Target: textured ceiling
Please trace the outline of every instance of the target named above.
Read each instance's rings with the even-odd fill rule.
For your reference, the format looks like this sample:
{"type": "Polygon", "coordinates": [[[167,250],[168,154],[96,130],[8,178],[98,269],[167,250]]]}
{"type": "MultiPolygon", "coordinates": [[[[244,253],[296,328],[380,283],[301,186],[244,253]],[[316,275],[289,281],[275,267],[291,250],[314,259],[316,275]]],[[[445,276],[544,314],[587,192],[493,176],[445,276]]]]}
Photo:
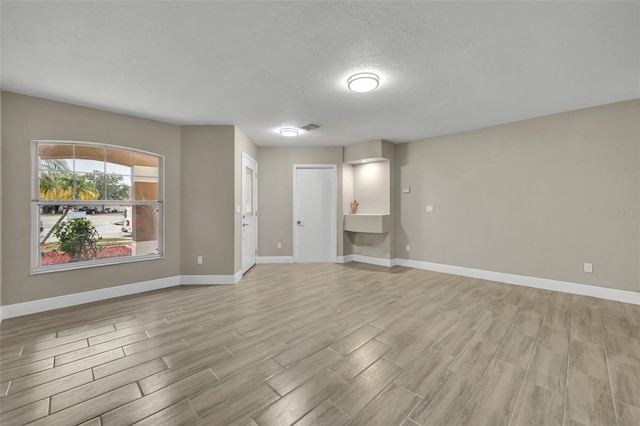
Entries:
{"type": "Polygon", "coordinates": [[[259,145],[341,145],[375,138],[402,142],[640,97],[640,2],[193,2],[1,2],[1,88],[5,90],[180,124],[235,124],[259,145]],[[346,89],[346,78],[357,71],[373,71],[382,77],[378,90],[359,95],[346,89]],[[277,134],[278,127],[300,127],[311,122],[324,126],[291,139],[277,134]]]}

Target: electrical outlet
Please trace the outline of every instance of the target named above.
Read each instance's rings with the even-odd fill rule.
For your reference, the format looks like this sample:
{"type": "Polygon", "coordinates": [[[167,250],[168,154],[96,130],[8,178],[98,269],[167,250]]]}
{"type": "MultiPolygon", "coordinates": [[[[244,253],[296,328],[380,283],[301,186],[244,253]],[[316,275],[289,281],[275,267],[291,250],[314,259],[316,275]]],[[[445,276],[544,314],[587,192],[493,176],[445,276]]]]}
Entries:
{"type": "Polygon", "coordinates": [[[592,273],[593,271],[593,267],[592,263],[584,263],[584,272],[587,273],[592,273]]]}
{"type": "Polygon", "coordinates": [[[203,256],[197,256],[197,264],[203,264],[203,256]]]}
{"type": "Polygon", "coordinates": [[[408,243],[405,248],[405,251],[409,252],[410,250],[410,246],[408,243]]]}
{"type": "Polygon", "coordinates": [[[426,207],[426,212],[429,213],[433,213],[434,211],[434,206],[428,205],[426,207]]]}
{"type": "Polygon", "coordinates": [[[402,187],[402,192],[405,193],[410,193],[410,186],[406,186],[402,187]]]}
{"type": "Polygon", "coordinates": [[[282,244],[281,242],[277,242],[277,248],[280,249],[282,248],[282,244]]]}

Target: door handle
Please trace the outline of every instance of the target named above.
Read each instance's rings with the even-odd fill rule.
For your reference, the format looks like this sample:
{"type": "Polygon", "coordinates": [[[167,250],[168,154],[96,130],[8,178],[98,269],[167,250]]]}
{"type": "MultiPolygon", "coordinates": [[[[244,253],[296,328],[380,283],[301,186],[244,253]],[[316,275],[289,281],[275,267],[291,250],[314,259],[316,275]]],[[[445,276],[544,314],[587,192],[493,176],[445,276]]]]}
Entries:
{"type": "Polygon", "coordinates": [[[242,226],[244,227],[249,225],[247,223],[243,223],[242,226]]]}
{"type": "Polygon", "coordinates": [[[297,225],[302,226],[304,225],[302,223],[299,219],[297,222],[297,225]]]}

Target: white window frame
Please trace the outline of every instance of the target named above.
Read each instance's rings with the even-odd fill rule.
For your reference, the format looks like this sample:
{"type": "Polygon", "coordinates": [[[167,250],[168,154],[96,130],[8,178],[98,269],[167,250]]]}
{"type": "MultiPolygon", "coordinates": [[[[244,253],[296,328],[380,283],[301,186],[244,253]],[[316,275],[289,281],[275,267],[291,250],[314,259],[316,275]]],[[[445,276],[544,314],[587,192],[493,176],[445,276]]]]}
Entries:
{"type": "MultiPolygon", "coordinates": [[[[109,144],[81,141],[55,140],[31,140],[32,159],[31,172],[32,176],[31,197],[31,265],[30,271],[31,275],[53,272],[89,268],[100,266],[145,261],[150,260],[164,259],[164,233],[165,229],[164,216],[164,156],[159,154],[129,147],[109,144]],[[118,204],[124,206],[147,205],[158,206],[158,248],[156,254],[152,254],[96,259],[95,260],[52,265],[40,266],[40,224],[39,217],[40,207],[44,205],[56,205],[83,206],[89,204],[97,206],[118,204]],[[56,145],[54,144],[80,146],[87,146],[126,151],[133,153],[138,153],[158,158],[158,201],[114,200],[93,200],[89,202],[85,200],[39,200],[39,191],[38,175],[39,167],[39,145],[56,145]]],[[[133,175],[131,184],[133,189],[133,175]]]]}

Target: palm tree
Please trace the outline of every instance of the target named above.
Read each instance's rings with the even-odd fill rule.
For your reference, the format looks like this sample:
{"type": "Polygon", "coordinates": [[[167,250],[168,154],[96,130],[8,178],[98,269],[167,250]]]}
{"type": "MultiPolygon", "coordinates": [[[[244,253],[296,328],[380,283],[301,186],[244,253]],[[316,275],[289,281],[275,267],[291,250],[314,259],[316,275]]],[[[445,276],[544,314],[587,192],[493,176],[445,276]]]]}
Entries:
{"type": "Polygon", "coordinates": [[[68,163],[66,159],[40,159],[40,169],[47,170],[55,171],[70,172],[71,170],[68,163]]]}
{"type": "MultiPolygon", "coordinates": [[[[74,190],[74,182],[75,184],[75,192],[77,199],[84,200],[95,200],[99,198],[99,192],[92,183],[87,180],[84,175],[73,175],[69,173],[49,173],[43,172],[40,176],[39,194],[41,199],[60,200],[69,200],[73,198],[74,190]]],[[[67,205],[64,208],[63,213],[52,228],[48,232],[42,240],[41,244],[45,243],[59,224],[66,216],[71,207],[67,205]]]]}

